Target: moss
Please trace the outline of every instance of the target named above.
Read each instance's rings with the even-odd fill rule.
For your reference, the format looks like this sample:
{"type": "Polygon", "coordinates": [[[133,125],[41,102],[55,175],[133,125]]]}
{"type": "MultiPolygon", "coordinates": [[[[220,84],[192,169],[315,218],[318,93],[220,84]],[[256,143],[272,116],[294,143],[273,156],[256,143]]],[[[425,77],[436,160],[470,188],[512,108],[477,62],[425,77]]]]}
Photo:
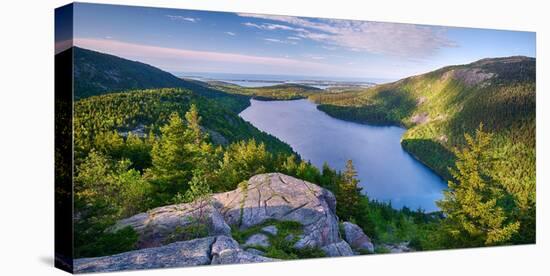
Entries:
{"type": "Polygon", "coordinates": [[[195,218],[189,217],[189,224],[184,226],[177,226],[173,232],[165,239],[163,243],[166,244],[172,243],[178,241],[189,240],[208,236],[208,227],[205,222],[202,222],[195,218]]]}
{"type": "Polygon", "coordinates": [[[243,218],[245,201],[246,201],[248,194],[248,183],[246,180],[239,183],[238,186],[242,191],[243,192],[243,196],[242,200],[240,204],[239,227],[240,225],[241,227],[243,218]]]}
{"type": "Polygon", "coordinates": [[[244,230],[240,230],[236,228],[232,228],[232,237],[242,245],[250,236],[259,233],[265,234],[269,238],[270,247],[250,246],[246,248],[253,248],[265,252],[266,257],[281,259],[296,259],[311,258],[326,257],[323,251],[317,248],[308,248],[298,249],[294,248],[294,244],[299,240],[299,236],[303,234],[303,227],[300,223],[293,221],[279,221],[271,219],[263,222],[263,223],[256,225],[244,230]],[[262,231],[262,228],[273,225],[276,226],[278,231],[276,235],[275,235],[262,231]],[[291,238],[286,238],[290,236],[291,238]]]}
{"type": "Polygon", "coordinates": [[[379,247],[375,247],[374,254],[381,254],[390,253],[390,250],[387,248],[383,246],[377,246],[379,247]]]}
{"type": "Polygon", "coordinates": [[[338,227],[339,230],[339,234],[341,238],[345,237],[345,231],[343,222],[339,222],[338,227]]]}

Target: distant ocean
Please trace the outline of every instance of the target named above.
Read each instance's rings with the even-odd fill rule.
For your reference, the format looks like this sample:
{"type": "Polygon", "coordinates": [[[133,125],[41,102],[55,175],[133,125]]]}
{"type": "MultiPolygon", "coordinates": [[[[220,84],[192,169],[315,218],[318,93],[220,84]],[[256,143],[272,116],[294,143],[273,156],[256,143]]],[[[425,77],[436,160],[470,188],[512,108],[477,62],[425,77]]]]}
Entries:
{"type": "Polygon", "coordinates": [[[283,75],[253,74],[212,73],[199,72],[182,72],[174,74],[180,77],[189,78],[204,81],[213,81],[213,80],[226,82],[248,87],[268,86],[286,83],[293,83],[304,84],[324,89],[331,86],[346,85],[370,85],[388,82],[393,80],[370,78],[347,78],[335,77],[331,78],[327,77],[311,76],[283,75]]]}

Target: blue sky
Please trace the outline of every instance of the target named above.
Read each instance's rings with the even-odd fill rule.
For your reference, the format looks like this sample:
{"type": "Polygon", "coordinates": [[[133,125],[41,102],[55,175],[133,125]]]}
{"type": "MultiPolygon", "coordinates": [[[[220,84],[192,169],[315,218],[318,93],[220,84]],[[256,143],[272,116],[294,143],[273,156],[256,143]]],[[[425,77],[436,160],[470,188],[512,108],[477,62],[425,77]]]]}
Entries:
{"type": "Polygon", "coordinates": [[[510,31],[372,22],[265,15],[229,13],[77,3],[74,12],[74,43],[78,46],[144,62],[173,73],[186,72],[203,72],[294,75],[309,76],[396,79],[433,70],[446,65],[468,63],[482,58],[521,55],[535,57],[535,33],[510,31]]]}

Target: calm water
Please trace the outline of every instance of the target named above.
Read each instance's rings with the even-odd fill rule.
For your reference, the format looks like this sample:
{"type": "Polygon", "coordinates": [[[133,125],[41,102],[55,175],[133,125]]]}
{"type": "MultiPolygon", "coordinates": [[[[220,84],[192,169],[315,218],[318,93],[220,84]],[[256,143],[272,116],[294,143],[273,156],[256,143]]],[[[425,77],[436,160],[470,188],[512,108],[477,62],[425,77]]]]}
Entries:
{"type": "Polygon", "coordinates": [[[385,127],[364,125],[345,121],[333,118],[316,109],[316,105],[308,100],[280,101],[263,101],[251,100],[251,105],[239,115],[258,128],[277,137],[291,145],[294,150],[304,158],[320,168],[325,161],[332,167],[341,170],[345,167],[345,161],[352,158],[364,191],[372,198],[384,201],[391,201],[394,207],[407,206],[414,209],[420,207],[427,211],[438,210],[434,202],[442,197],[442,191],[446,186],[442,179],[403,150],[400,144],[400,139],[406,129],[398,127],[385,127]]]}

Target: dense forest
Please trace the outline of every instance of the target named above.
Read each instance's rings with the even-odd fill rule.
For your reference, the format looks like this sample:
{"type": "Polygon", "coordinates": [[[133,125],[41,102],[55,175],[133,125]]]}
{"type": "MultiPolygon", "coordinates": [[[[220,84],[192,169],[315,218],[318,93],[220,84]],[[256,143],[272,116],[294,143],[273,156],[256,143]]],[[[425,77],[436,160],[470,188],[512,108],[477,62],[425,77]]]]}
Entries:
{"type": "MultiPolygon", "coordinates": [[[[445,68],[426,75],[414,77],[363,91],[323,93],[314,89],[307,96],[322,104],[318,107],[333,116],[354,121],[384,124],[399,124],[409,128],[403,139],[404,147],[449,180],[449,187],[439,205],[441,212],[426,213],[422,210],[394,209],[391,204],[370,199],[361,189],[352,160],[347,161],[344,171],[337,171],[326,165],[319,169],[300,157],[287,144],[259,130],[239,117],[238,112],[246,107],[251,96],[257,97],[261,95],[214,90],[211,85],[196,81],[180,80],[189,87],[175,85],[171,88],[142,86],[114,87],[100,77],[96,85],[102,89],[81,87],[81,96],[74,101],[74,153],[75,257],[85,257],[107,255],[135,249],[138,236],[132,228],[109,231],[117,220],[160,206],[197,200],[214,193],[232,190],[255,174],[270,172],[279,172],[317,184],[333,192],[337,199],[336,211],[340,220],[355,222],[378,244],[407,242],[416,250],[471,247],[494,245],[531,243],[535,241],[534,90],[534,61],[522,58],[507,60],[486,60],[470,65],[445,68]],[[476,69],[473,77],[467,72],[476,69]]],[[[105,74],[107,66],[131,79],[140,76],[131,70],[115,68],[133,65],[145,69],[143,65],[115,57],[80,49],[85,53],[103,57],[88,59],[87,65],[105,74]]],[[[75,76],[75,81],[88,82],[91,77],[75,76]]],[[[200,229],[188,229],[195,238],[201,235],[200,229]]],[[[268,98],[278,93],[270,88],[264,91],[268,98]]],[[[377,253],[384,253],[384,247],[377,247],[377,253]]],[[[119,75],[116,79],[128,79],[123,75],[119,75]]]]}
{"type": "Polygon", "coordinates": [[[181,117],[192,103],[200,109],[204,119],[202,127],[204,132],[209,133],[210,140],[215,144],[223,145],[247,139],[254,139],[264,144],[269,151],[276,153],[282,152],[291,153],[292,149],[285,143],[270,135],[260,131],[230,110],[226,109],[216,101],[196,94],[188,90],[177,88],[166,88],[164,89],[140,90],[92,97],[80,100],[75,103],[74,127],[75,143],[75,152],[77,156],[85,155],[94,148],[107,147],[106,142],[111,144],[109,150],[123,153],[124,149],[117,149],[117,145],[122,143],[123,137],[134,136],[142,137],[155,135],[159,133],[160,127],[168,121],[170,115],[176,111],[181,117]]]}

